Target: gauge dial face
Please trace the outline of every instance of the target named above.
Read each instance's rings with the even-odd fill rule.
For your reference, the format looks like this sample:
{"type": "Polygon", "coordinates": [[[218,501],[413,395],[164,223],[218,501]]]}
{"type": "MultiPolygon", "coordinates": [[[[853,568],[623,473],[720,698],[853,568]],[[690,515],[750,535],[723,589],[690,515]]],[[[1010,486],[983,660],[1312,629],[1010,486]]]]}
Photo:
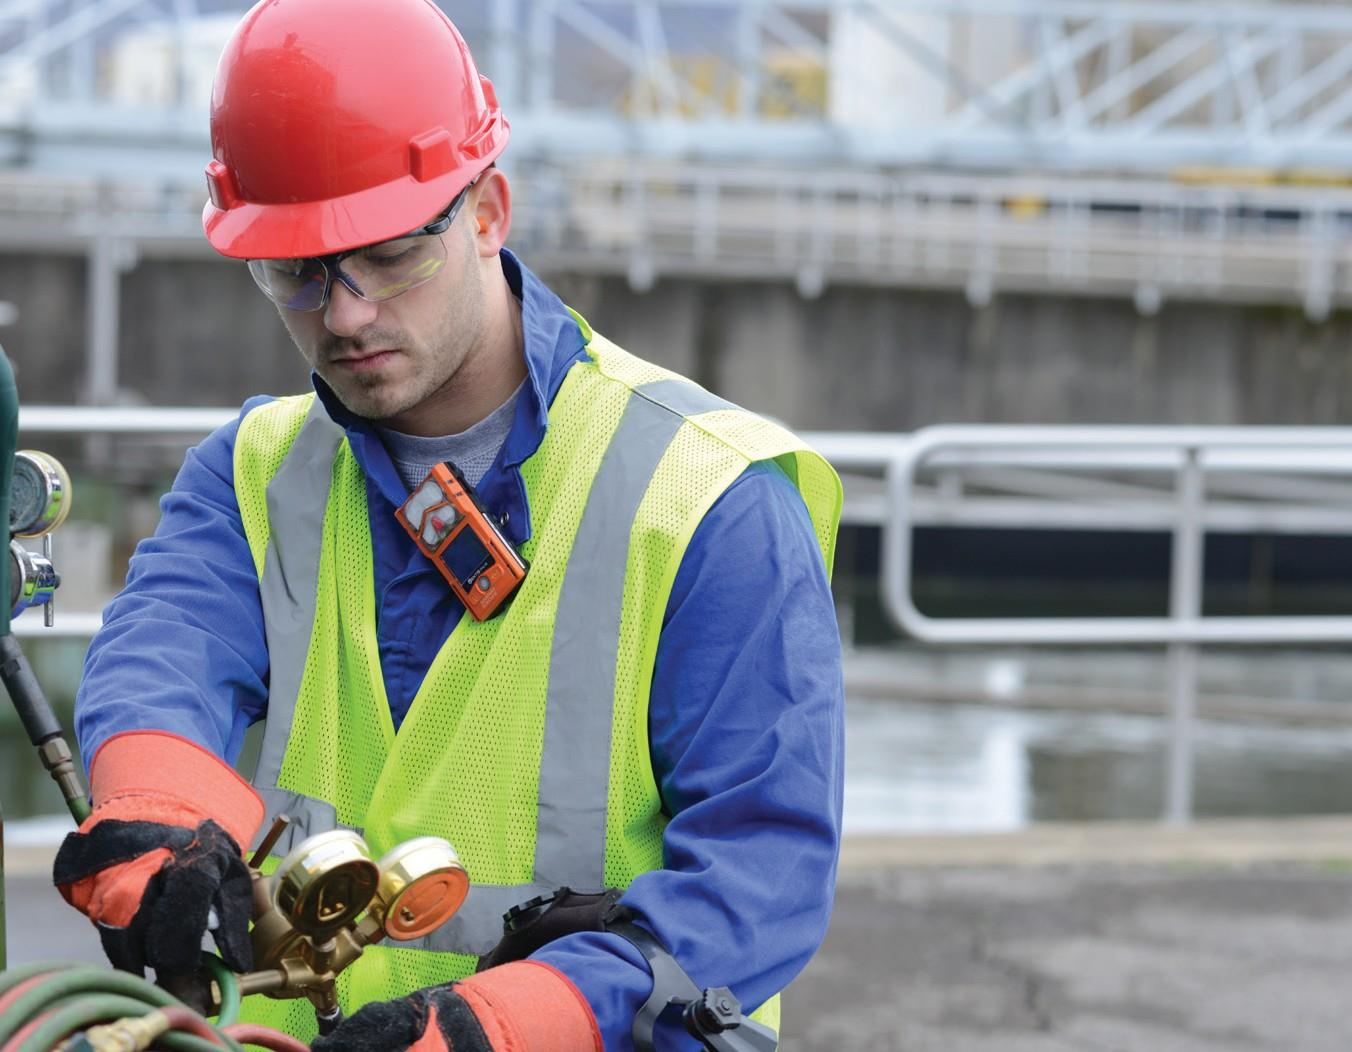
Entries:
{"type": "Polygon", "coordinates": [[[419,938],[444,924],[461,906],[470,888],[468,875],[449,842],[437,837],[421,837],[399,844],[380,858],[381,880],[376,896],[383,909],[383,927],[387,936],[395,940],[404,941],[419,938]]]}
{"type": "Polygon", "coordinates": [[[334,830],[307,838],[294,848],[278,866],[275,875],[274,903],[296,928],[316,938],[325,938],[356,919],[369,905],[376,892],[381,871],[368,855],[365,843],[357,834],[346,830],[334,830]]]}
{"type": "Polygon", "coordinates": [[[25,537],[39,537],[57,528],[65,519],[70,507],[70,482],[64,467],[54,458],[46,454],[25,449],[16,454],[10,493],[10,534],[25,537]]]}

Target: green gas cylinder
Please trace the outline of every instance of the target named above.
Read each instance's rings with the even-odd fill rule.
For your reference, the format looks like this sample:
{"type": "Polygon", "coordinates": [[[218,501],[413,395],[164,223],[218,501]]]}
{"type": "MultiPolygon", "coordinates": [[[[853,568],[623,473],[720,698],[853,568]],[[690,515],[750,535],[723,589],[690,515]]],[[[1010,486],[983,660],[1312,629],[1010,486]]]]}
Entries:
{"type": "MultiPolygon", "coordinates": [[[[0,347],[0,523],[8,524],[10,494],[15,454],[17,445],[18,399],[12,366],[0,347]]],[[[4,880],[4,843],[3,802],[0,800],[0,972],[7,968],[4,880]]],[[[9,560],[7,550],[0,559],[0,635],[8,635],[10,631],[9,580],[9,560]]]]}

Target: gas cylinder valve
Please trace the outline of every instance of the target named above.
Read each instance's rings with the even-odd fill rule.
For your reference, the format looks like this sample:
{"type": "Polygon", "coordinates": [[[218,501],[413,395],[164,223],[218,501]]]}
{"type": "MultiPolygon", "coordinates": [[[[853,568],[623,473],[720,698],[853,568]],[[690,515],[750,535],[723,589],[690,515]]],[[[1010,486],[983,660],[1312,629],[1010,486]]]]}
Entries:
{"type": "Polygon", "coordinates": [[[48,556],[50,552],[50,538],[44,538],[44,553],[40,554],[29,551],[16,540],[10,541],[10,591],[11,617],[18,617],[23,611],[35,606],[42,605],[49,607],[55,592],[60,583],[60,578],[48,556]]]}
{"type": "Polygon", "coordinates": [[[10,492],[10,591],[11,617],[16,617],[25,610],[35,606],[44,606],[44,622],[49,628],[53,624],[54,596],[61,580],[52,562],[52,533],[67,519],[71,504],[71,485],[68,473],[60,462],[48,454],[32,450],[21,450],[16,453],[10,492]],[[43,549],[40,555],[24,548],[15,538],[42,538],[43,549]]]}

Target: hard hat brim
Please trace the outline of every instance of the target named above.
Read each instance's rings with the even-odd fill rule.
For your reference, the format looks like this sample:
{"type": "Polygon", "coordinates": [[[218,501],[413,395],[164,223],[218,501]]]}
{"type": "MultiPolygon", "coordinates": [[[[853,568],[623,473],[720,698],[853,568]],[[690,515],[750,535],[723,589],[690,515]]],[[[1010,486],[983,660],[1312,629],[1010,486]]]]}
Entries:
{"type": "MultiPolygon", "coordinates": [[[[409,177],[342,197],[310,202],[280,203],[241,202],[224,210],[208,199],[202,214],[204,233],[214,249],[226,257],[242,259],[293,258],[326,255],[394,238],[429,222],[479,173],[461,168],[425,183],[409,177]]],[[[492,157],[480,163],[486,167],[492,157]]]]}

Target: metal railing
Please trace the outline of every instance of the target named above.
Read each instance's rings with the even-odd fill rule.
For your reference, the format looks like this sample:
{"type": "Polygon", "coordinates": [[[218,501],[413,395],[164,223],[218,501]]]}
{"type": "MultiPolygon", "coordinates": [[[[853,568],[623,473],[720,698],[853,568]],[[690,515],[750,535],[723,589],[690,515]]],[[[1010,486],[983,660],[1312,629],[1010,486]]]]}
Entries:
{"type": "MultiPolygon", "coordinates": [[[[829,459],[846,480],[845,523],[883,529],[882,595],[889,614],[906,635],[932,645],[1163,645],[1168,649],[1170,734],[1166,819],[1187,822],[1192,810],[1192,726],[1195,712],[1198,648],[1204,644],[1277,645],[1352,641],[1352,616],[1203,616],[1204,535],[1224,532],[1352,535],[1352,428],[1231,428],[942,426],[905,434],[806,432],[802,437],[829,459]],[[1168,617],[938,618],[921,613],[913,599],[913,532],[917,526],[1169,532],[1173,537],[1168,617]]],[[[20,436],[93,434],[197,437],[236,417],[234,408],[166,409],[35,406],[20,410],[20,436]]],[[[16,635],[89,637],[101,623],[97,613],[63,611],[49,630],[33,617],[14,621],[16,635]]]]}
{"type": "Polygon", "coordinates": [[[1313,320],[1323,320],[1333,307],[1352,305],[1352,189],[1201,186],[1166,181],[1054,176],[979,176],[940,172],[819,171],[630,161],[599,162],[563,173],[540,168],[523,171],[519,236],[533,259],[562,269],[625,270],[633,286],[647,289],[663,274],[790,280],[809,297],[831,284],[959,289],[978,307],[1002,292],[1126,297],[1152,315],[1169,299],[1300,305],[1313,320]]]}
{"type": "Polygon", "coordinates": [[[1352,534],[1352,428],[947,427],[928,428],[912,435],[887,466],[887,514],[883,528],[883,593],[887,610],[903,633],[927,643],[994,645],[1164,644],[1168,650],[1170,732],[1166,819],[1181,823],[1191,818],[1193,774],[1192,727],[1196,704],[1198,647],[1204,643],[1264,645],[1352,641],[1352,616],[1203,616],[1204,534],[1214,526],[1208,521],[1208,482],[1217,478],[1232,480],[1225,528],[1299,533],[1322,532],[1352,534]],[[913,599],[913,531],[918,521],[941,522],[963,501],[964,473],[972,473],[988,492],[978,500],[998,501],[992,487],[1037,493],[1050,508],[1003,524],[1036,522],[1043,528],[1114,531],[1167,528],[1173,537],[1167,617],[1111,617],[935,618],[920,612],[913,599]],[[943,474],[939,500],[917,516],[917,476],[925,468],[943,474]],[[1173,480],[1168,488],[1149,485],[1148,480],[1163,474],[1173,480]]]}
{"type": "MultiPolygon", "coordinates": [[[[562,168],[541,160],[511,168],[517,191],[512,244],[538,270],[626,275],[632,287],[645,291],[663,276],[789,281],[810,297],[832,284],[959,289],[982,307],[1000,292],[1127,297],[1148,314],[1170,299],[1299,305],[1313,321],[1352,304],[1352,189],[1188,186],[1170,182],[1052,177],[993,177],[930,173],[817,172],[644,162],[594,162],[580,167],[570,161],[562,168]]],[[[87,257],[85,393],[92,403],[111,403],[119,390],[119,324],[122,276],[144,256],[215,258],[201,233],[201,178],[155,185],[0,173],[0,250],[80,253],[87,257]]]]}
{"type": "MultiPolygon", "coordinates": [[[[186,439],[196,439],[238,416],[238,409],[212,408],[105,408],[70,406],[27,406],[20,409],[19,430],[22,441],[46,435],[75,436],[108,435],[180,436],[186,439]]],[[[61,592],[57,590],[58,612],[53,627],[44,627],[41,617],[32,612],[13,621],[11,627],[15,636],[41,638],[90,638],[102,624],[101,612],[66,610],[60,605],[61,592]]],[[[59,567],[60,530],[54,537],[59,567]]]]}

